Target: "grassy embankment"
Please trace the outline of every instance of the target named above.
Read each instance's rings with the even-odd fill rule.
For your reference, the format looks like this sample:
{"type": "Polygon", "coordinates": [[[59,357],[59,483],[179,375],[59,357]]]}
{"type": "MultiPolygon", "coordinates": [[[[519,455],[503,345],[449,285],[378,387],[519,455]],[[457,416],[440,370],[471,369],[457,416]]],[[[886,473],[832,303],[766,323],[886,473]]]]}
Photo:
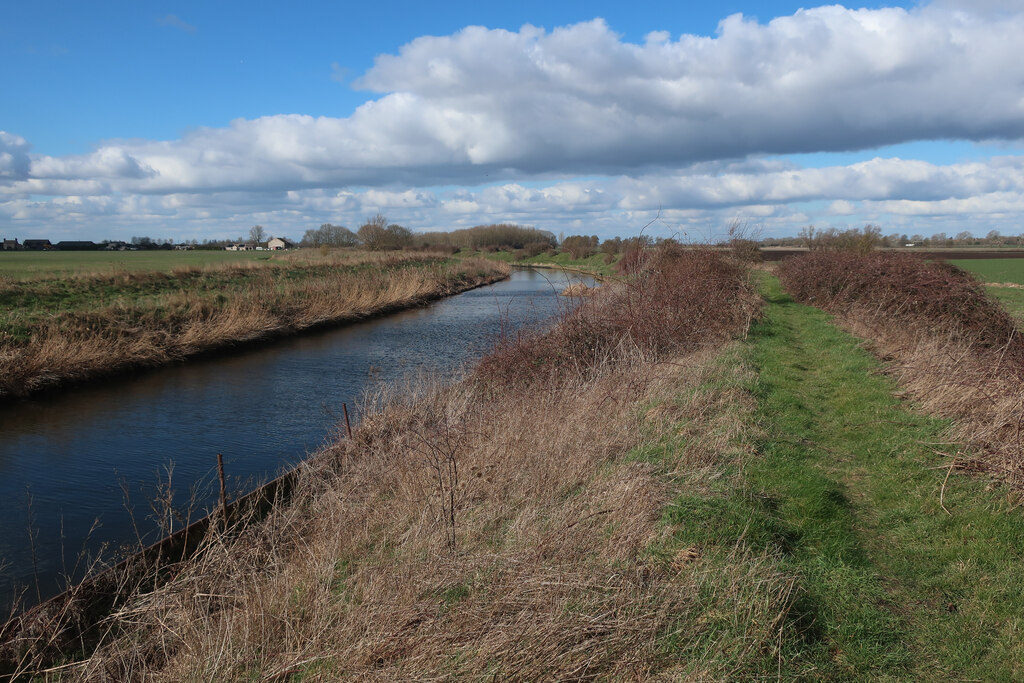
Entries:
{"type": "Polygon", "coordinates": [[[218,538],[161,590],[135,596],[106,623],[110,633],[98,649],[52,674],[70,680],[310,680],[443,678],[752,680],[773,677],[837,680],[1013,680],[1021,677],[1024,523],[1005,487],[957,471],[946,422],[924,416],[893,397],[899,388],[857,339],[831,325],[827,314],[794,301],[766,277],[764,316],[751,327],[753,295],[743,273],[717,255],[693,254],[662,262],[628,287],[607,287],[549,335],[510,342],[455,388],[418,387],[369,399],[356,437],[327,448],[304,465],[298,496],[260,525],[218,538]]]}
{"type": "Polygon", "coordinates": [[[430,254],[375,254],[359,252],[300,252],[268,261],[236,260],[198,266],[193,260],[194,252],[183,252],[184,263],[166,272],[167,259],[160,261],[161,270],[84,270],[87,261],[77,263],[83,270],[52,272],[22,279],[0,277],[0,397],[22,396],[38,390],[132,368],[165,364],[202,352],[409,306],[504,277],[508,267],[479,259],[452,261],[430,254]]]}
{"type": "Polygon", "coordinates": [[[986,295],[984,287],[969,274],[942,262],[931,263],[907,254],[877,253],[867,256],[818,253],[783,262],[779,270],[783,283],[797,300],[816,305],[837,315],[846,328],[871,341],[877,354],[892,361],[891,366],[901,385],[930,413],[957,420],[953,440],[974,446],[975,457],[952,459],[960,467],[983,467],[1018,489],[1024,488],[1024,441],[1020,438],[1024,419],[1024,336],[1005,309],[986,295]]]}
{"type": "Polygon", "coordinates": [[[781,675],[833,680],[873,678],[887,680],[1014,680],[1023,676],[1024,646],[1018,635],[1024,619],[1024,595],[1017,589],[1024,577],[1020,554],[1024,536],[1024,520],[1004,488],[950,471],[958,448],[949,443],[948,423],[924,415],[894,398],[899,389],[857,339],[833,326],[821,311],[794,303],[770,278],[766,283],[768,305],[764,321],[752,331],[751,359],[756,370],[760,457],[750,460],[737,484],[725,486],[720,501],[692,503],[685,509],[694,521],[696,543],[710,538],[727,550],[738,536],[778,558],[779,570],[797,576],[797,595],[789,624],[779,633],[781,675]]]}

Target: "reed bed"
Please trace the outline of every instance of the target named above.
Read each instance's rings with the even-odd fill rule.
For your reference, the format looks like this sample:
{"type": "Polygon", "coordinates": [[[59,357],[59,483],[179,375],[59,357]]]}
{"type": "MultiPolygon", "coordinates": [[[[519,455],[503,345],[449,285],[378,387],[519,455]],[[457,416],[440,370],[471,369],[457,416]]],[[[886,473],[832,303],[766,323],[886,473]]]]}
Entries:
{"type": "Polygon", "coordinates": [[[799,301],[816,305],[834,314],[851,332],[870,340],[907,393],[928,412],[954,420],[948,445],[935,444],[950,460],[950,468],[981,469],[993,474],[1018,491],[1024,488],[1024,338],[1011,315],[985,292],[983,284],[966,272],[944,262],[928,262],[914,255],[882,252],[864,256],[840,253],[813,253],[783,261],[778,270],[784,287],[799,301]]]}
{"type": "MultiPolygon", "coordinates": [[[[774,652],[779,629],[794,603],[795,580],[769,558],[736,547],[731,562],[712,561],[694,548],[671,549],[672,527],[661,518],[665,503],[683,487],[702,487],[747,455],[738,441],[754,402],[740,387],[750,381],[749,368],[735,364],[723,371],[722,349],[756,314],[758,299],[744,271],[714,253],[662,255],[645,274],[617,292],[605,286],[551,332],[508,341],[494,358],[517,359],[519,373],[508,374],[487,361],[456,386],[421,379],[366,395],[354,439],[336,441],[302,464],[292,503],[278,507],[263,522],[210,537],[204,552],[180,568],[175,578],[156,590],[135,594],[105,622],[107,635],[95,650],[41,676],[64,680],[416,680],[456,678],[534,680],[648,679],[668,676],[727,679],[774,652]],[[656,325],[641,306],[616,311],[626,301],[673,303],[685,292],[727,305],[715,324],[697,318],[656,325]],[[635,455],[679,430],[683,430],[670,458],[657,462],[635,455]],[[532,365],[569,339],[556,372],[533,372],[532,365]],[[721,277],[696,286],[686,274],[717,272],[721,277]],[[584,329],[595,335],[590,345],[580,336],[584,329]],[[735,296],[719,300],[723,286],[735,296]]],[[[32,657],[25,656],[22,669],[33,670],[32,657]]]]}
{"type": "Polygon", "coordinates": [[[181,269],[171,274],[126,272],[3,284],[0,288],[0,300],[8,305],[0,320],[0,398],[26,395],[39,390],[133,368],[163,365],[200,353],[324,325],[343,322],[417,304],[503,278],[509,267],[483,260],[450,263],[430,254],[391,255],[315,253],[258,266],[250,263],[181,269]]]}

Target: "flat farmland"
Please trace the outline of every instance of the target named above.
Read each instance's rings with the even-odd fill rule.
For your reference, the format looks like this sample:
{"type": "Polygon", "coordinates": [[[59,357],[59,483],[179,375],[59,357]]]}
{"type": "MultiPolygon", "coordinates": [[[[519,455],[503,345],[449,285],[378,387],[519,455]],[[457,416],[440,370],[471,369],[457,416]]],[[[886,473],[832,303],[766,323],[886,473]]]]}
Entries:
{"type": "Polygon", "coordinates": [[[990,259],[950,260],[949,262],[973,274],[987,284],[991,283],[986,289],[989,295],[1001,302],[1008,311],[1019,321],[1024,322],[1024,289],[999,285],[1012,284],[1024,286],[1024,258],[994,258],[990,259]]]}
{"type": "Polygon", "coordinates": [[[990,259],[955,259],[948,262],[976,275],[980,279],[987,283],[1014,283],[1024,285],[1024,258],[992,258],[990,259]]]}
{"type": "Polygon", "coordinates": [[[185,251],[161,250],[141,251],[34,251],[0,252],[0,278],[23,280],[70,274],[125,272],[170,272],[179,267],[195,267],[268,260],[278,255],[265,251],[231,252],[223,250],[201,250],[185,251]]]}

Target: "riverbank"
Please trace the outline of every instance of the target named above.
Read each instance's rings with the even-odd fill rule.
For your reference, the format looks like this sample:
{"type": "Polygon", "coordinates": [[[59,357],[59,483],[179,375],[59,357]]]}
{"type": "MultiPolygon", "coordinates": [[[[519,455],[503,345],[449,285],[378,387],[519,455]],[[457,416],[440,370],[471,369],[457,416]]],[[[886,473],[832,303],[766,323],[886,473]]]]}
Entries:
{"type": "Polygon", "coordinates": [[[823,311],[797,303],[769,276],[762,277],[760,298],[748,272],[719,252],[662,253],[638,279],[601,288],[548,334],[508,340],[463,382],[449,387],[419,384],[381,389],[360,407],[365,419],[352,438],[331,443],[299,468],[291,503],[276,507],[262,523],[209,537],[207,548],[158,589],[133,594],[104,624],[98,648],[75,652],[71,643],[55,675],[67,680],[401,680],[429,678],[758,680],[771,677],[828,680],[1017,680],[1024,658],[1018,633],[1024,614],[1020,591],[1024,524],[1014,492],[994,479],[960,472],[941,451],[951,425],[898,398],[901,389],[860,339],[838,328],[823,311]]]}
{"type": "Polygon", "coordinates": [[[359,319],[420,304],[504,278],[509,271],[506,265],[475,259],[453,261],[434,254],[391,254],[336,252],[299,253],[266,262],[228,263],[213,267],[183,267],[170,272],[98,272],[0,283],[0,400],[19,397],[141,367],[153,367],[245,343],[293,334],[303,330],[359,319]]]}
{"type": "MultiPolygon", "coordinates": [[[[359,407],[363,419],[353,438],[333,444],[301,466],[291,504],[278,507],[264,523],[214,539],[196,559],[176,569],[176,579],[156,591],[132,596],[117,613],[108,624],[113,628],[85,666],[64,669],[66,677],[237,679],[295,669],[310,677],[423,674],[451,669],[465,676],[488,670],[495,662],[512,676],[568,674],[582,666],[609,669],[667,661],[658,636],[679,617],[673,607],[690,604],[693,579],[648,556],[646,545],[660,533],[658,514],[667,484],[657,471],[630,455],[665,418],[660,411],[645,417],[650,400],[671,401],[674,379],[684,376],[696,387],[709,376],[687,366],[713,364],[716,346],[742,333],[756,311],[756,301],[743,268],[719,259],[684,253],[664,262],[648,280],[625,287],[600,289],[549,334],[509,341],[465,381],[450,388],[421,384],[381,391],[359,407]],[[598,635],[591,627],[608,608],[616,611],[598,635]],[[644,606],[665,597],[660,616],[651,619],[644,606]],[[594,635],[601,660],[588,666],[593,651],[583,647],[594,635]],[[158,634],[160,621],[171,626],[173,643],[158,634]]],[[[699,462],[704,450],[695,448],[692,462],[699,462]]]]}

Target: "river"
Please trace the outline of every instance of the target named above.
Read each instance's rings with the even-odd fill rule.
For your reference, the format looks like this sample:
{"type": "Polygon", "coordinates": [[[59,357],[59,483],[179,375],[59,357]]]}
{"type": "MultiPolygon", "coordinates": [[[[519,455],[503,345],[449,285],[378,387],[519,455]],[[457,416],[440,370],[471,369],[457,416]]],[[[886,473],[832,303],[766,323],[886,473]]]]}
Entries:
{"type": "Polygon", "coordinates": [[[516,271],[508,280],[414,309],[342,327],[278,341],[270,344],[76,388],[64,394],[0,406],[0,608],[6,609],[19,593],[28,604],[64,589],[67,577],[81,578],[84,558],[94,556],[158,539],[160,533],[151,502],[172,490],[175,510],[186,509],[193,489],[201,512],[215,502],[216,454],[223,453],[230,491],[241,493],[272,477],[323,445],[338,427],[344,402],[351,408],[370,385],[424,370],[452,377],[491,347],[500,334],[549,321],[570,302],[557,295],[570,281],[591,280],[555,271],[516,271]]]}

